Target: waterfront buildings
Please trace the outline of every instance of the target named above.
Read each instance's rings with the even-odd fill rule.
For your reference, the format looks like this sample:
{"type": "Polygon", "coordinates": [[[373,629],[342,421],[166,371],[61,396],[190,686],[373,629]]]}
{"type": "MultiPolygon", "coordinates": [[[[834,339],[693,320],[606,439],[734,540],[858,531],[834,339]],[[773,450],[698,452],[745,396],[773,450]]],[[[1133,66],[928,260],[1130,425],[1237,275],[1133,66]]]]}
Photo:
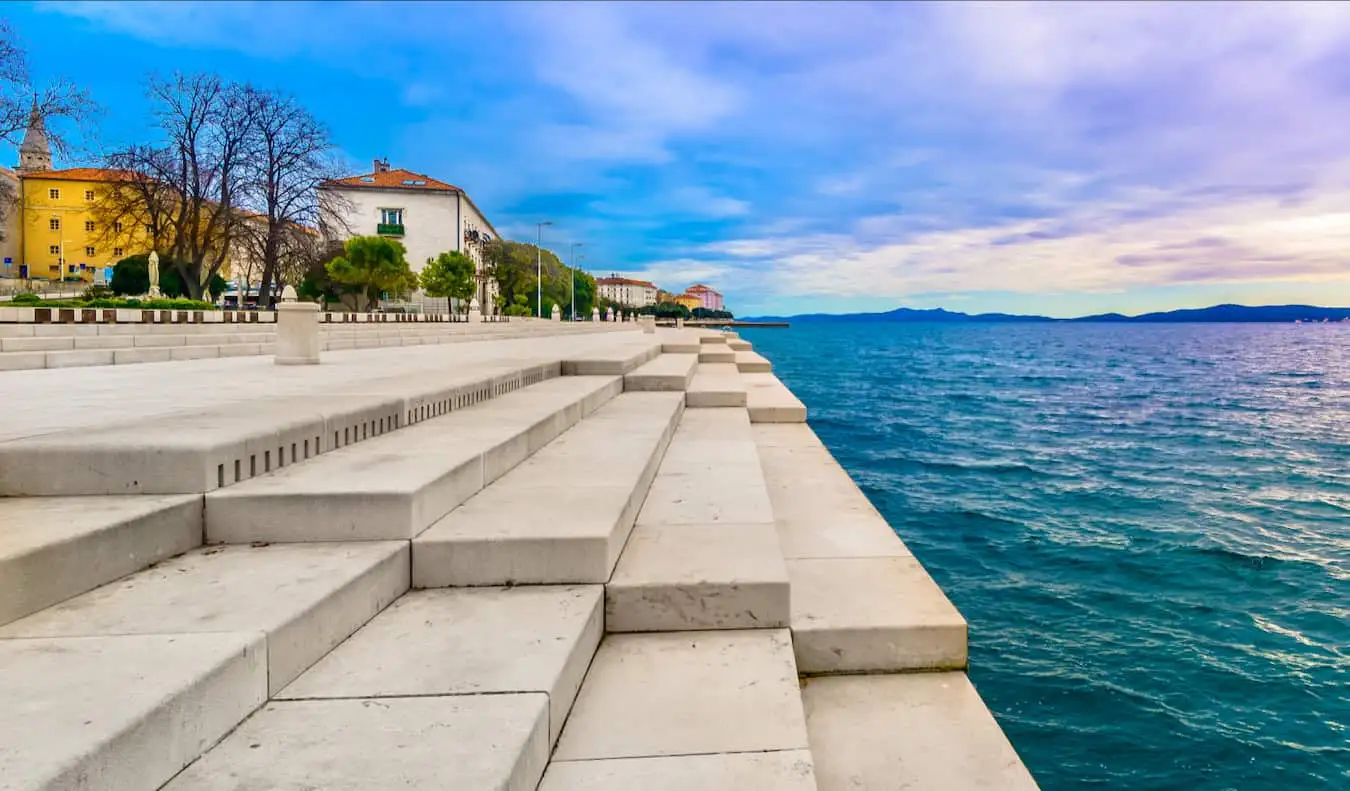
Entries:
{"type": "Polygon", "coordinates": [[[616,274],[596,279],[597,292],[600,297],[623,306],[638,308],[658,304],[658,288],[651,282],[622,277],[616,274]]]}
{"type": "Polygon", "coordinates": [[[702,307],[702,302],[700,298],[689,294],[683,294],[678,296],[674,297],[674,302],[692,311],[693,309],[702,307]]]}
{"type": "Polygon", "coordinates": [[[478,299],[485,313],[493,312],[497,290],[495,283],[484,270],[485,246],[499,235],[463,189],[426,175],[400,168],[393,169],[387,159],[373,162],[373,172],[327,181],[319,187],[319,204],[325,216],[322,226],[335,242],[355,236],[379,235],[397,239],[407,250],[407,259],[414,272],[420,272],[428,260],[448,251],[460,251],[474,260],[479,273],[478,299]]]}
{"type": "Polygon", "coordinates": [[[717,311],[724,311],[723,295],[707,285],[696,284],[686,289],[685,295],[695,297],[700,303],[693,307],[702,307],[708,310],[717,311]]]}

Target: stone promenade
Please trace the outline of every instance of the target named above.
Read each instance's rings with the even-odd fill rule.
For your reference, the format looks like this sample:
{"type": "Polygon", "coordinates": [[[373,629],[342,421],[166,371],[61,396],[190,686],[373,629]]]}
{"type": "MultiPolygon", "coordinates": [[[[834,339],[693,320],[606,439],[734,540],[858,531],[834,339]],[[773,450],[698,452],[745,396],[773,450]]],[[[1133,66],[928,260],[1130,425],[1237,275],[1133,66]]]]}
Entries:
{"type": "Polygon", "coordinates": [[[676,791],[902,789],[1032,789],[1036,786],[967,678],[967,623],[808,427],[805,408],[746,342],[728,333],[578,325],[463,342],[325,351],[320,366],[275,366],[267,355],[0,372],[0,767],[0,790],[178,791],[444,789],[459,791],[676,791]]]}

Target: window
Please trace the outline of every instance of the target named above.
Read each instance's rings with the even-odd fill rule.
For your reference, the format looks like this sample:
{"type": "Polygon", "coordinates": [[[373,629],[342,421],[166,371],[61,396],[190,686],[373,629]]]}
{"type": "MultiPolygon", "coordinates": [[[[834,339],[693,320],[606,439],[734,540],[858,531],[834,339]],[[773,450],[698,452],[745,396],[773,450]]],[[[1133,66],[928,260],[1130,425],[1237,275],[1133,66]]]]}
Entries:
{"type": "Polygon", "coordinates": [[[95,198],[95,192],[92,190],[85,190],[85,201],[93,201],[95,198]]]}
{"type": "Polygon", "coordinates": [[[49,221],[49,230],[61,230],[61,222],[59,218],[51,218],[49,221]]]}
{"type": "Polygon", "coordinates": [[[381,208],[381,224],[388,225],[403,225],[403,208],[381,208]]]}
{"type": "Polygon", "coordinates": [[[113,230],[119,233],[123,231],[123,225],[119,220],[118,222],[114,222],[113,226],[113,230]]]}
{"type": "Polygon", "coordinates": [[[49,253],[55,255],[60,255],[60,245],[49,245],[49,253]]]}
{"type": "Polygon", "coordinates": [[[123,248],[119,247],[113,247],[113,253],[114,257],[119,257],[123,256],[123,248]]]}
{"type": "Polygon", "coordinates": [[[54,200],[60,198],[60,190],[56,188],[50,188],[49,191],[49,198],[54,200]]]}
{"type": "Polygon", "coordinates": [[[85,246],[85,252],[86,256],[91,257],[91,258],[95,256],[95,247],[91,246],[85,246]]]}
{"type": "Polygon", "coordinates": [[[93,232],[95,229],[95,223],[92,221],[86,221],[84,225],[85,225],[85,232],[93,232]]]}

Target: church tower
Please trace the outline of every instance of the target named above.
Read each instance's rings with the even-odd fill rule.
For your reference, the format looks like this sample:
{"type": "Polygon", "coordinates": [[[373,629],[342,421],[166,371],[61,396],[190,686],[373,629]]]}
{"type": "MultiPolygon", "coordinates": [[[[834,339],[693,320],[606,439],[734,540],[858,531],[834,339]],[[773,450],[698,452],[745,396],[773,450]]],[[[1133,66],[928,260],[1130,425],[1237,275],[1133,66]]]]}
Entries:
{"type": "Polygon", "coordinates": [[[19,149],[20,161],[15,170],[22,174],[50,171],[53,164],[50,146],[35,96],[28,126],[19,149]]]}

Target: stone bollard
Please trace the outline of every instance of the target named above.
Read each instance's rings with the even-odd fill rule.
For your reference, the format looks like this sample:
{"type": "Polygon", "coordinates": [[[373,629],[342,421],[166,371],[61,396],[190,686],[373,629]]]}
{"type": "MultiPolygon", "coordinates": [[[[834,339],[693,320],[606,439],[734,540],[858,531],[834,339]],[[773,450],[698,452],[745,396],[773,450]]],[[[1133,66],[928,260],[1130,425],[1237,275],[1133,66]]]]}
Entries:
{"type": "Polygon", "coordinates": [[[277,318],[276,344],[274,362],[278,365],[299,365],[318,364],[320,360],[320,348],[318,315],[320,306],[316,303],[298,302],[294,287],[287,285],[283,291],[281,303],[276,306],[277,318]]]}
{"type": "Polygon", "coordinates": [[[561,311],[558,305],[554,304],[552,308],[551,315],[551,320],[556,322],[561,321],[561,311]]]}
{"type": "Polygon", "coordinates": [[[612,306],[607,309],[605,321],[612,323],[615,318],[615,314],[614,309],[612,306]]]}
{"type": "Polygon", "coordinates": [[[684,329],[684,317],[676,317],[675,321],[677,329],[684,329]]]}
{"type": "Polygon", "coordinates": [[[468,319],[469,323],[473,324],[482,323],[483,317],[480,304],[476,297],[471,299],[468,314],[468,319]]]}
{"type": "Polygon", "coordinates": [[[593,307],[591,318],[592,323],[597,323],[601,320],[600,317],[600,313],[597,307],[593,307]]]}
{"type": "Polygon", "coordinates": [[[656,330],[656,319],[654,315],[649,315],[642,317],[642,331],[646,334],[654,334],[656,330]]]}

